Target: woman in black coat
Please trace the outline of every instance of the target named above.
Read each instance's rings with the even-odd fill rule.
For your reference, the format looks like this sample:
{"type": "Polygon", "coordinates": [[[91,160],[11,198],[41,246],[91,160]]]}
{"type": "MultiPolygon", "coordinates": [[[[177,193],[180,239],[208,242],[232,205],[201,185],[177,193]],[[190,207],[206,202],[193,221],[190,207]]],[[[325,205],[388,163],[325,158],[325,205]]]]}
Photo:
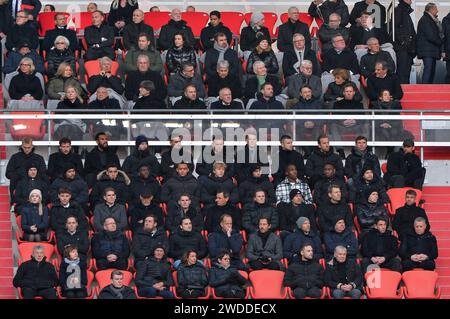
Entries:
{"type": "Polygon", "coordinates": [[[182,71],[182,65],[186,63],[192,63],[196,67],[197,63],[194,49],[186,43],[186,36],[184,32],[175,32],[173,39],[173,46],[167,51],[166,60],[167,67],[169,74],[173,74],[178,73],[182,71]]]}
{"type": "Polygon", "coordinates": [[[86,288],[88,283],[87,274],[87,269],[86,262],[80,262],[77,246],[70,245],[64,248],[64,258],[60,266],[59,278],[61,289],[62,295],[67,298],[74,298],[78,299],[87,297],[87,290],[86,288]]]}
{"type": "Polygon", "coordinates": [[[46,60],[48,63],[47,73],[50,78],[54,77],[57,71],[60,64],[64,62],[68,63],[71,67],[74,73],[76,72],[76,68],[75,57],[74,53],[70,50],[69,46],[70,42],[66,37],[62,36],[58,36],[55,40],[54,45],[50,50],[47,55],[46,60]]]}
{"type": "Polygon", "coordinates": [[[254,74],[253,67],[254,62],[258,61],[262,61],[265,65],[268,73],[276,75],[279,71],[279,67],[277,59],[273,50],[270,45],[269,39],[262,37],[258,38],[256,49],[253,50],[248,59],[247,68],[246,72],[249,74],[254,74]]]}
{"type": "Polygon", "coordinates": [[[108,17],[108,24],[113,27],[114,27],[116,35],[120,35],[125,25],[131,23],[134,10],[139,8],[138,1],[136,0],[113,0],[110,9],[108,17]]]}
{"type": "Polygon", "coordinates": [[[183,298],[197,298],[203,296],[205,296],[206,292],[205,290],[208,284],[207,274],[206,270],[202,264],[197,263],[197,253],[192,250],[187,250],[183,255],[182,260],[182,264],[177,272],[178,287],[177,288],[177,295],[183,298]]]}
{"type": "Polygon", "coordinates": [[[12,100],[20,100],[27,101],[42,100],[44,94],[41,83],[39,79],[36,75],[35,68],[33,61],[29,58],[23,58],[20,63],[18,71],[20,73],[12,78],[8,91],[10,96],[12,100]]]}
{"type": "Polygon", "coordinates": [[[170,264],[167,260],[165,254],[165,248],[159,245],[154,247],[154,251],[153,256],[148,258],[142,263],[138,264],[135,281],[138,291],[139,296],[150,298],[153,298],[159,296],[165,298],[174,298],[174,294],[169,290],[173,283],[170,264]]]}
{"type": "MultiPolygon", "coordinates": [[[[323,96],[325,102],[333,103],[344,98],[343,91],[344,93],[344,88],[347,83],[354,83],[350,81],[350,74],[348,70],[342,69],[334,69],[333,74],[335,81],[330,83],[326,91],[323,96]]],[[[354,102],[362,102],[362,97],[360,93],[355,84],[353,84],[355,91],[354,102]]]]}
{"type": "Polygon", "coordinates": [[[239,44],[242,51],[251,51],[255,49],[257,45],[258,37],[263,36],[267,39],[270,39],[270,33],[268,29],[264,25],[264,15],[260,13],[253,13],[250,22],[249,26],[245,27],[241,30],[241,34],[239,44]]]}

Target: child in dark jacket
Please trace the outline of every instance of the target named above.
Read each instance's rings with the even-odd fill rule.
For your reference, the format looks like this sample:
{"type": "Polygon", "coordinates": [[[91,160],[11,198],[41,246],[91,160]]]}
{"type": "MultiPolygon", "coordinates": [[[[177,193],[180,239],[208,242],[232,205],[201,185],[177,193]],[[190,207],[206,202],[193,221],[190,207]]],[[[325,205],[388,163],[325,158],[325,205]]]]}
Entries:
{"type": "Polygon", "coordinates": [[[78,250],[76,246],[70,245],[64,249],[64,258],[60,266],[59,280],[62,291],[62,295],[67,298],[83,298],[87,297],[87,290],[86,288],[88,284],[86,262],[80,262],[80,258],[78,254],[78,250]]]}
{"type": "Polygon", "coordinates": [[[48,208],[42,204],[42,194],[40,190],[35,189],[30,192],[29,199],[29,203],[23,207],[21,214],[22,218],[21,222],[21,226],[23,231],[23,238],[25,241],[36,242],[45,241],[47,238],[47,234],[49,223],[48,208]]]}

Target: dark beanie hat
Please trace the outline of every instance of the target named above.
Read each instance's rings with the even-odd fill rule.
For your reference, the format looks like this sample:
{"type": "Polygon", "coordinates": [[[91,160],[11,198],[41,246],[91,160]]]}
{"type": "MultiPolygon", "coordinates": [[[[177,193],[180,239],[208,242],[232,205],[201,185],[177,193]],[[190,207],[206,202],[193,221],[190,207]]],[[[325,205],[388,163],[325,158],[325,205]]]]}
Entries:
{"type": "Polygon", "coordinates": [[[148,141],[147,137],[143,135],[138,135],[140,136],[137,136],[135,141],[135,145],[138,146],[142,143],[148,143],[148,141]]]}
{"type": "Polygon", "coordinates": [[[294,189],[290,191],[289,195],[291,202],[295,196],[299,194],[303,196],[302,192],[298,189],[294,189]]]}

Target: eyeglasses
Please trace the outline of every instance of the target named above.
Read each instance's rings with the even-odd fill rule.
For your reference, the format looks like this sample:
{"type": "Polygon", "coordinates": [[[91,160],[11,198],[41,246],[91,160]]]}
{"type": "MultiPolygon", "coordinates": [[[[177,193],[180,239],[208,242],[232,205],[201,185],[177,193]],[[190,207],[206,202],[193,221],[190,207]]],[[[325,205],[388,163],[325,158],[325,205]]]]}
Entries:
{"type": "Polygon", "coordinates": [[[31,67],[31,64],[27,64],[23,63],[19,65],[23,66],[27,66],[31,67]]]}
{"type": "Polygon", "coordinates": [[[65,44],[65,42],[56,42],[56,44],[65,44]]]}

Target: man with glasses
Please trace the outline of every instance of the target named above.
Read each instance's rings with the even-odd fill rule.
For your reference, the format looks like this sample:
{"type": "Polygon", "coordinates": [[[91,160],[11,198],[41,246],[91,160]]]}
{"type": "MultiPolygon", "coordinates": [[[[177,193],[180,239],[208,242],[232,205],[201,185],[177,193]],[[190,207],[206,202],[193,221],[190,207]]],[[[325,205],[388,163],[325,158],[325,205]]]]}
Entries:
{"type": "Polygon", "coordinates": [[[78,42],[75,31],[67,28],[67,20],[66,16],[62,13],[58,13],[54,16],[55,28],[51,30],[47,30],[45,34],[44,39],[42,46],[42,49],[47,51],[51,49],[53,46],[57,37],[62,36],[66,37],[69,41],[69,47],[72,52],[75,52],[78,48],[78,42]]]}
{"type": "Polygon", "coordinates": [[[114,61],[115,57],[113,45],[115,40],[114,33],[114,29],[110,26],[104,23],[105,18],[102,11],[96,10],[92,15],[92,25],[85,29],[85,39],[87,46],[87,50],[84,57],[85,61],[94,60],[107,56],[114,61]]]}
{"type": "Polygon", "coordinates": [[[293,37],[292,41],[293,45],[290,50],[286,51],[283,56],[283,62],[282,64],[284,77],[287,78],[299,72],[302,61],[307,60],[311,61],[312,65],[312,73],[316,75],[320,75],[319,65],[316,56],[315,52],[311,50],[306,48],[305,42],[305,38],[302,34],[296,33],[293,37]]]}
{"type": "Polygon", "coordinates": [[[340,15],[336,13],[332,13],[329,18],[328,24],[325,23],[319,28],[318,35],[321,45],[322,51],[324,52],[332,48],[332,39],[336,34],[340,34],[343,36],[346,43],[349,43],[350,34],[348,28],[341,26],[341,19],[340,15]]]}
{"type": "Polygon", "coordinates": [[[305,44],[306,48],[311,49],[311,38],[308,25],[304,23],[299,20],[299,12],[298,8],[294,7],[289,7],[288,12],[289,18],[287,22],[281,25],[280,24],[277,45],[279,51],[285,52],[292,48],[292,38],[295,33],[299,33],[303,35],[305,39],[305,44]]]}
{"type": "Polygon", "coordinates": [[[195,66],[191,63],[186,63],[182,65],[182,70],[178,73],[171,76],[169,81],[168,90],[168,94],[172,102],[173,98],[180,97],[184,94],[184,90],[187,85],[192,84],[196,87],[197,93],[198,98],[205,98],[206,94],[204,85],[201,76],[195,72],[195,66]]]}
{"type": "Polygon", "coordinates": [[[322,85],[321,80],[319,76],[313,74],[313,63],[309,60],[303,60],[299,68],[300,72],[292,75],[287,80],[288,94],[289,98],[294,99],[300,99],[301,92],[301,88],[306,85],[310,86],[312,89],[312,94],[314,99],[321,99],[322,95],[322,85]]]}
{"type": "Polygon", "coordinates": [[[30,50],[36,50],[39,44],[38,33],[36,26],[32,21],[29,21],[29,15],[24,11],[19,11],[16,16],[15,23],[9,31],[5,45],[8,51],[15,51],[19,50],[18,43],[28,42],[30,50]]]}

